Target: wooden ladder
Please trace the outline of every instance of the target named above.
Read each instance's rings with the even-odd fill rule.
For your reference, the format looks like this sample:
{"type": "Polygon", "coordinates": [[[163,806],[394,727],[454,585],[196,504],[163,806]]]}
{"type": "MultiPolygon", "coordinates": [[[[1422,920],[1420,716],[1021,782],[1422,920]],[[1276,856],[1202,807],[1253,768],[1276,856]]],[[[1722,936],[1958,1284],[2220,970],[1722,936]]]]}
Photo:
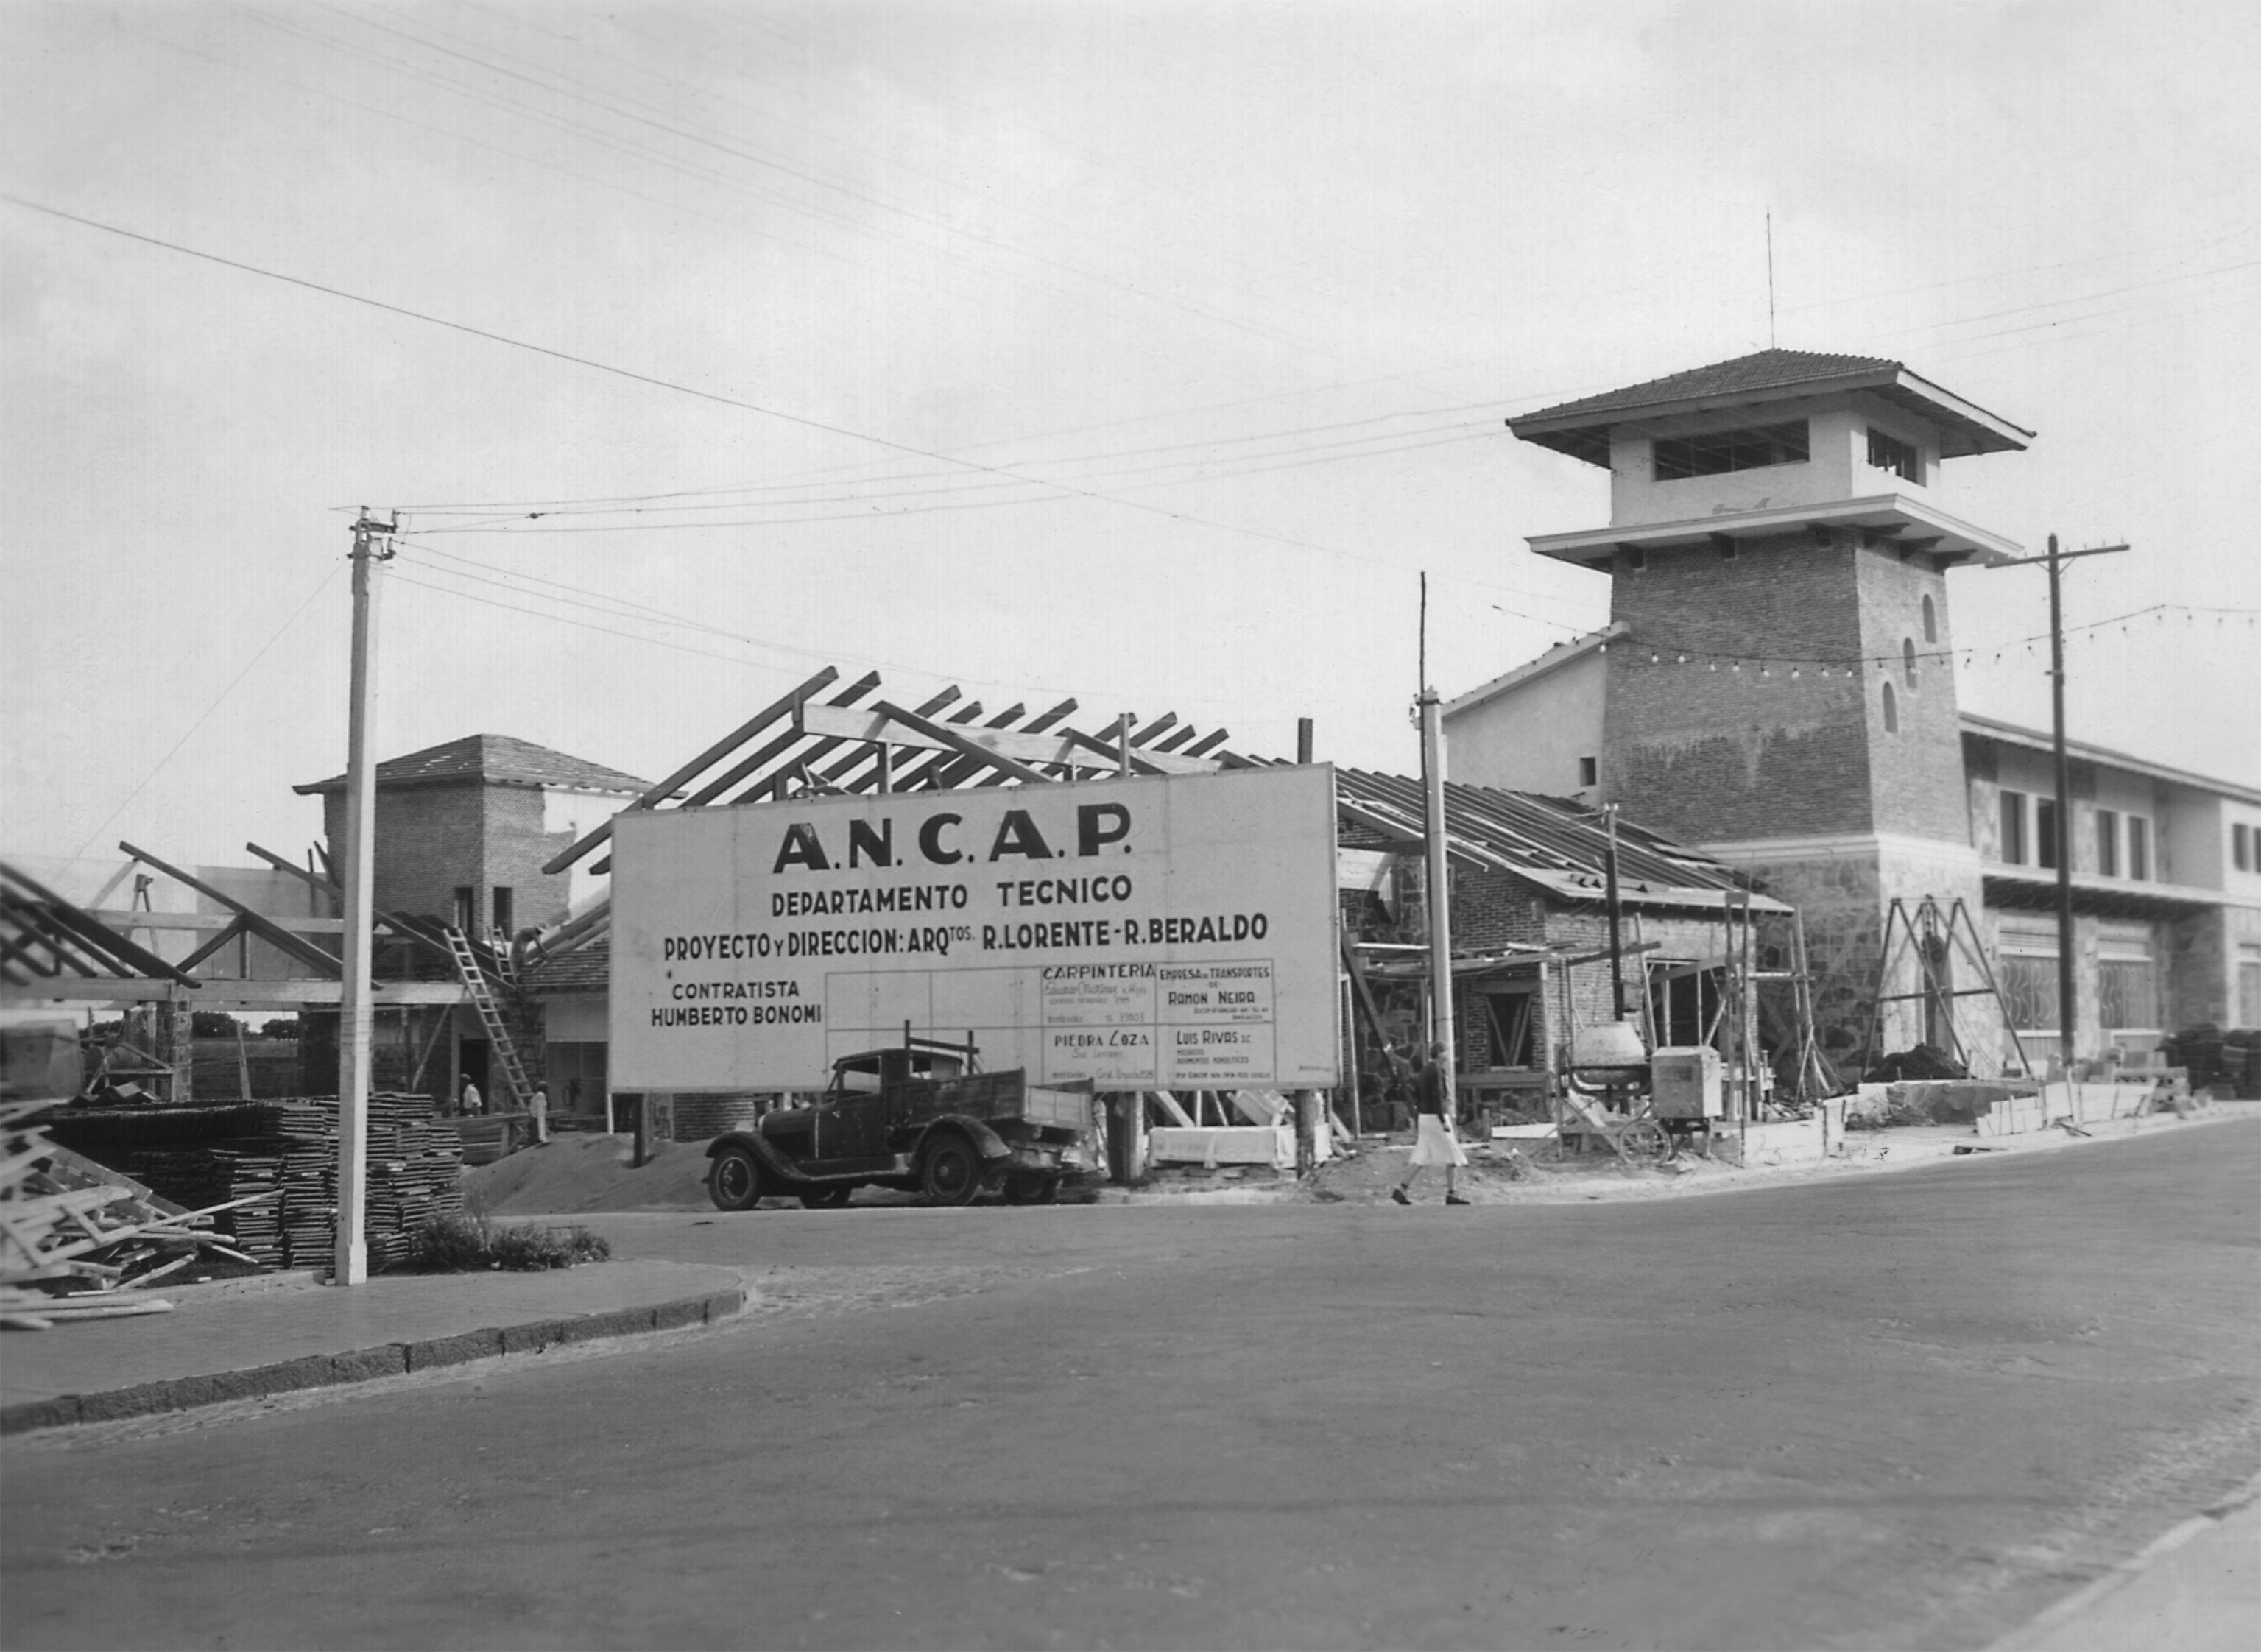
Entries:
{"type": "Polygon", "coordinates": [[[473,946],[463,930],[449,925],[441,930],[465,988],[479,1016],[510,1093],[511,1110],[524,1110],[530,1106],[532,1091],[506,1023],[473,946]]]}

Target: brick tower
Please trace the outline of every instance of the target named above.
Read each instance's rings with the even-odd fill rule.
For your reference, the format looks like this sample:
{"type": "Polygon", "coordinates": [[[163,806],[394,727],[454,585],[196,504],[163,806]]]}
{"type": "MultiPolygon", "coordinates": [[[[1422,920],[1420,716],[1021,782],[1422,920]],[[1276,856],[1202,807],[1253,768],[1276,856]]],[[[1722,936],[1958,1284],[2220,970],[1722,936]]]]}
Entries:
{"type": "MultiPolygon", "coordinates": [[[[1531,538],[1532,550],[1611,576],[1611,628],[1584,645],[1583,722],[1599,749],[1576,755],[1588,795],[1622,805],[1626,817],[1740,864],[1804,912],[1822,985],[1816,1009],[1834,1053],[1858,1044],[1874,991],[1884,916],[1892,896],[1964,898],[1975,917],[1982,898],[1979,861],[1971,843],[1944,573],[1952,565],[2014,557],[2019,546],[1947,514],[1936,501],[1942,460],[2024,449],[2032,435],[1886,360],[1773,349],[1547,409],[1509,421],[1516,436],[1610,470],[1612,502],[1607,528],[1531,538]]],[[[1543,732],[1534,672],[1543,660],[1459,700],[1446,714],[1455,752],[1560,751],[1561,718],[1543,732]]],[[[1571,791],[1570,775],[1533,774],[1503,758],[1481,775],[1455,762],[1455,778],[1546,791],[1571,791]]],[[[1924,1032],[1914,1008],[1887,1021],[1885,1048],[1902,1048],[1924,1032]]],[[[1987,1014],[1966,998],[1961,1012],[1978,1031],[1987,1014]]]]}

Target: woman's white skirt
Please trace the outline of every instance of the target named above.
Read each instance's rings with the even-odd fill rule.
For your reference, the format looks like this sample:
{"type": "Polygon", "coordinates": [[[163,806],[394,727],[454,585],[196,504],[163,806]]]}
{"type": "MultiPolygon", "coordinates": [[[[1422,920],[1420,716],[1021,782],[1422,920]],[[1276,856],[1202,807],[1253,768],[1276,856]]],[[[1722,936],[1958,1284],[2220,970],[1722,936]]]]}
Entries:
{"type": "Polygon", "coordinates": [[[1418,1117],[1418,1138],[1409,1160],[1410,1166],[1464,1166],[1468,1162],[1468,1156],[1454,1134],[1437,1115],[1422,1114],[1418,1117]]]}

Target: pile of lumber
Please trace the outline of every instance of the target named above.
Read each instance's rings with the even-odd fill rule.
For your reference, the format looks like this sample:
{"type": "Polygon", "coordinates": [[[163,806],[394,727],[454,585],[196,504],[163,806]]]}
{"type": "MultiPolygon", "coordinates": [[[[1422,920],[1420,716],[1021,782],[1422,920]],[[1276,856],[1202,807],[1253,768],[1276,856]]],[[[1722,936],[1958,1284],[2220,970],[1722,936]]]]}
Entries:
{"type": "Polygon", "coordinates": [[[161,1311],[169,1305],[142,1298],[138,1305],[124,1305],[114,1294],[123,1287],[153,1283],[194,1264],[209,1267],[212,1252],[251,1264],[212,1231],[214,1210],[187,1210],[137,1182],[53,1143],[33,1120],[45,1103],[0,1105],[0,1325],[42,1330],[60,1318],[109,1317],[122,1312],[161,1311]]]}
{"type": "MultiPolygon", "coordinates": [[[[48,1130],[56,1139],[183,1205],[227,1205],[216,1220],[233,1246],[270,1268],[322,1267],[334,1253],[336,1202],[337,1103],[333,1097],[190,1107],[68,1108],[49,1115],[48,1130]]],[[[459,1212],[463,1144],[452,1121],[434,1119],[428,1097],[386,1093],[370,1097],[368,1132],[369,1194],[364,1229],[372,1268],[405,1261],[413,1232],[433,1217],[459,1212]]]]}

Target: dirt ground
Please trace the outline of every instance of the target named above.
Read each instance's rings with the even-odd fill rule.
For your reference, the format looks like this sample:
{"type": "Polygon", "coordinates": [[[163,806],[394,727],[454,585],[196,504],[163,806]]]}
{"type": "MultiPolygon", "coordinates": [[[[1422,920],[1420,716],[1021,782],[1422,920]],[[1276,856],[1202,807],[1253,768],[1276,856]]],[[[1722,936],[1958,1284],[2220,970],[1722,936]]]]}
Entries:
{"type": "MultiPolygon", "coordinates": [[[[1906,1168],[1980,1146],[1968,1126],[1929,1126],[1853,1132],[1838,1157],[1814,1165],[1748,1168],[1689,1155],[1662,1166],[1632,1166],[1606,1153],[1556,1156],[1549,1145],[1533,1141],[1470,1145],[1470,1163],[1458,1173],[1459,1190],[1474,1204],[1557,1203],[1663,1198],[1906,1168]]],[[[653,1164],[635,1169],[628,1138],[576,1134],[463,1173],[466,1206],[477,1213],[506,1217],[639,1210],[710,1210],[704,1143],[663,1143],[653,1164]]],[[[1410,1136],[1362,1138],[1353,1151],[1323,1166],[1311,1182],[1166,1170],[1135,1190],[1102,1186],[1083,1189],[1084,1202],[1160,1203],[1386,1203],[1389,1188],[1403,1177],[1410,1136]]],[[[2242,1115],[2232,1104],[2212,1107],[2187,1122],[2170,1115],[2092,1124],[2090,1142],[2203,1125],[2242,1115]]],[[[2031,1153],[2083,1144],[2053,1129],[1985,1143],[1990,1153],[2031,1153]]],[[[1418,1203],[1440,1203],[1446,1195],[1441,1170],[1425,1171],[1412,1191],[1418,1203]]],[[[915,1203],[910,1194],[865,1187],[853,1196],[858,1206],[915,1203]]],[[[793,1208],[795,1200],[764,1200],[764,1208],[793,1208]]]]}
{"type": "Polygon", "coordinates": [[[650,1166],[632,1167],[633,1147],[629,1137],[588,1134],[561,1135],[544,1146],[525,1149],[495,1162],[464,1170],[462,1185],[467,1209],[489,1216],[556,1215],[620,1210],[712,1209],[704,1186],[707,1166],[702,1144],[664,1143],[650,1166]]]}

